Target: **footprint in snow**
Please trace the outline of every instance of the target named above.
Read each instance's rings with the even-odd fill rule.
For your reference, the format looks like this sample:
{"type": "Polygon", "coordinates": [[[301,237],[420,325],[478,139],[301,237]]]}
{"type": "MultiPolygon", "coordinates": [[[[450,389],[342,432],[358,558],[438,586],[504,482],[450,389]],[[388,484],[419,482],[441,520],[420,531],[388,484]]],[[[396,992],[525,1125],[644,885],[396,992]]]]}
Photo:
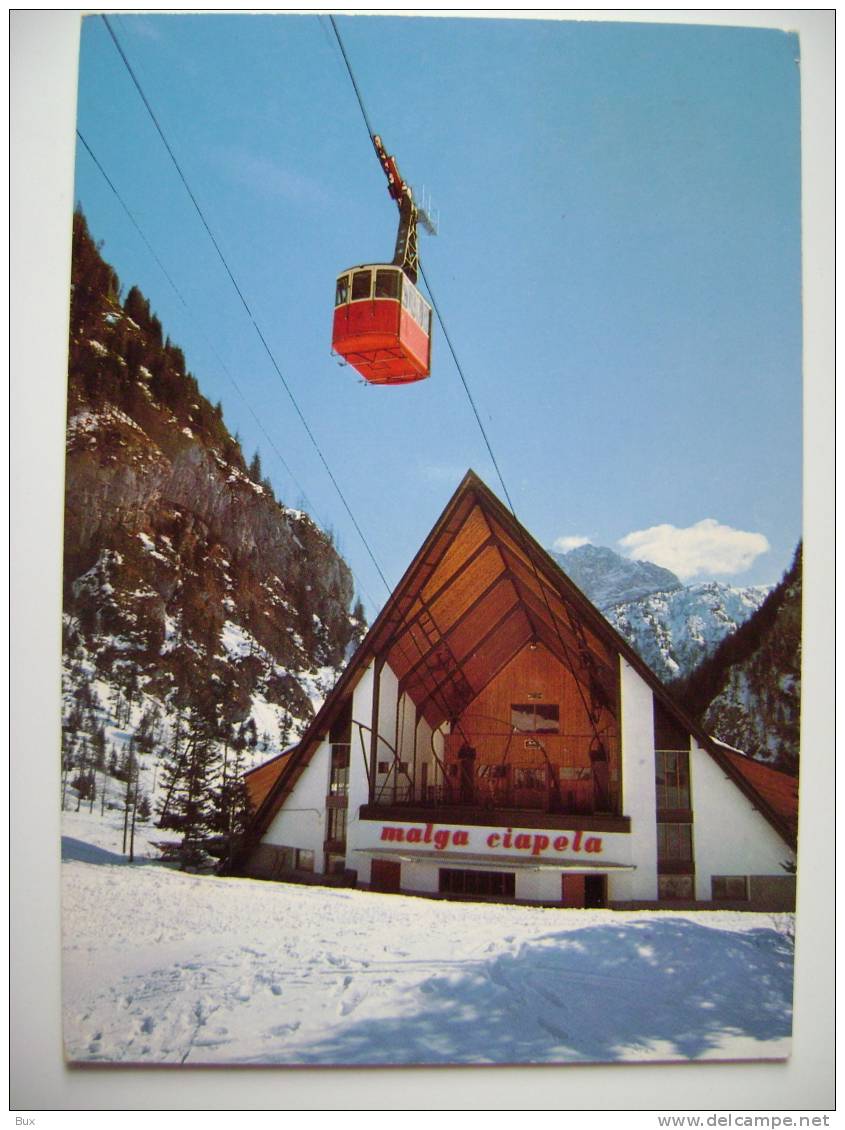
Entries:
{"type": "Polygon", "coordinates": [[[347,1016],[360,1006],[366,994],[356,994],[346,998],[339,1004],[338,1013],[341,1016],[347,1016]]]}
{"type": "Polygon", "coordinates": [[[141,1025],[141,1031],[145,1034],[151,1034],[155,1027],[155,1020],[150,1016],[146,1016],[141,1025]]]}
{"type": "Polygon", "coordinates": [[[273,995],[278,996],[282,995],[282,990],[281,986],[277,983],[272,983],[270,986],[270,990],[273,995]]]}

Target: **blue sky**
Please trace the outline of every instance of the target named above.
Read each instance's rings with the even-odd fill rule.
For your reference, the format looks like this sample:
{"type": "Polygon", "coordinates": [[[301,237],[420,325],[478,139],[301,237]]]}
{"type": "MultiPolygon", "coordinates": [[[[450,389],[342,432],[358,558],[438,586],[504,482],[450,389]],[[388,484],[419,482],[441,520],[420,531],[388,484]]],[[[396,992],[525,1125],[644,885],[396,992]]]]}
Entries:
{"type": "MultiPolygon", "coordinates": [[[[645,554],[694,581],[714,577],[734,583],[774,583],[788,564],[801,531],[801,340],[799,75],[797,38],[772,30],[602,23],[354,16],[336,19],[370,118],[410,183],[430,189],[441,216],[439,236],[420,235],[422,263],[519,517],[543,545],[574,538],[645,554]]],[[[114,28],[240,286],[390,584],[397,581],[468,466],[503,494],[442,333],[436,325],[432,379],[405,388],[371,389],[329,355],[334,277],[348,265],[391,258],[397,218],[329,23],[316,16],[115,16],[114,28]]],[[[282,501],[306,507],[335,532],[372,615],[387,593],[284,392],[101,19],[83,21],[78,126],[180,291],[178,297],[85,150],[78,152],[75,194],[125,287],[140,285],[210,399],[220,401],[249,458],[256,447],[282,501]]]]}

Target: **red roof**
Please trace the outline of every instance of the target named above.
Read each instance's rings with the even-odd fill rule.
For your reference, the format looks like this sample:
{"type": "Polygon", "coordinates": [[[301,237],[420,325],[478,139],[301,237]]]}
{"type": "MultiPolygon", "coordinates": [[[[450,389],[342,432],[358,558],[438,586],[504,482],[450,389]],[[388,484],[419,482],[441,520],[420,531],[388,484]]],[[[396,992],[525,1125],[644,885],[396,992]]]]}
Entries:
{"type": "Polygon", "coordinates": [[[256,812],[283,770],[286,766],[291,755],[297,747],[294,746],[260,765],[246,772],[244,776],[244,780],[252,813],[256,812]]]}
{"type": "Polygon", "coordinates": [[[720,748],[733,766],[778,816],[794,835],[797,831],[798,809],[798,778],[745,755],[719,743],[720,748]]]}

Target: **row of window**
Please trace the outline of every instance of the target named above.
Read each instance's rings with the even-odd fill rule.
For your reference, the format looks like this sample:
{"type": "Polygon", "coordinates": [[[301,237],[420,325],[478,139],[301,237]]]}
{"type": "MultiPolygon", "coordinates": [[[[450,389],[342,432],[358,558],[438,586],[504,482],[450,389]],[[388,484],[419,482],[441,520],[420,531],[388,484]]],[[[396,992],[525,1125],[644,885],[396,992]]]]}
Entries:
{"type": "Polygon", "coordinates": [[[399,773],[407,774],[409,770],[409,763],[406,761],[391,761],[383,760],[377,762],[377,771],[379,775],[386,775],[394,769],[399,773]]]}
{"type": "Polygon", "coordinates": [[[515,873],[493,872],[452,869],[439,869],[439,892],[445,894],[468,895],[484,897],[515,898],[515,873]]]}
{"type": "Polygon", "coordinates": [[[352,272],[351,277],[347,274],[338,277],[336,287],[335,306],[341,306],[347,303],[371,299],[389,299],[401,302],[402,306],[426,333],[430,335],[431,317],[431,309],[413,284],[406,278],[401,270],[396,268],[385,267],[376,269],[364,269],[352,272]]]}
{"type": "MultiPolygon", "coordinates": [[[[715,876],[711,876],[711,901],[747,902],[749,898],[748,876],[715,876]]],[[[695,901],[694,883],[694,876],[690,874],[666,874],[658,876],[658,895],[660,900],[675,901],[695,901]]]]}
{"type": "MultiPolygon", "coordinates": [[[[346,800],[349,790],[350,756],[350,746],[348,742],[337,742],[332,744],[329,785],[329,798],[335,798],[335,804],[326,806],[326,840],[339,846],[345,846],[347,825],[347,813],[346,800]]],[[[326,860],[327,871],[332,874],[343,870],[338,861],[338,857],[330,856],[326,860]]]]}
{"type": "Polygon", "coordinates": [[[675,809],[690,809],[689,751],[657,750],[655,754],[656,770],[657,804],[658,810],[675,809]]]}
{"type": "Polygon", "coordinates": [[[347,808],[343,807],[338,808],[332,807],[327,809],[327,821],[326,838],[330,841],[339,841],[345,843],[347,824],[347,808]]]}
{"type": "Polygon", "coordinates": [[[303,849],[283,845],[275,847],[276,861],[276,871],[300,871],[313,872],[315,864],[315,854],[313,850],[303,849]]]}
{"type": "Polygon", "coordinates": [[[693,858],[692,835],[692,825],[687,823],[657,823],[657,853],[658,869],[662,863],[692,862],[693,858]]]}

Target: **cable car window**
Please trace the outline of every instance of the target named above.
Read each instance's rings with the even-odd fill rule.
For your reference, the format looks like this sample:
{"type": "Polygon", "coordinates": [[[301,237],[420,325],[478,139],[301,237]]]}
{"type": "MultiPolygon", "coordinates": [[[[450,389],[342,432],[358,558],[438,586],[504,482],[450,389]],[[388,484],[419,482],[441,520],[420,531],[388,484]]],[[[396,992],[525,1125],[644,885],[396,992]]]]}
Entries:
{"type": "Polygon", "coordinates": [[[402,288],[402,305],[417,324],[430,336],[431,311],[424,299],[412,284],[405,282],[402,288]]]}
{"type": "Polygon", "coordinates": [[[349,275],[344,275],[337,279],[335,305],[338,306],[346,303],[349,298],[349,275]]]}
{"type": "Polygon", "coordinates": [[[399,276],[397,271],[393,270],[379,270],[376,272],[375,293],[375,298],[383,298],[398,299],[399,295],[399,276]]]}
{"type": "Polygon", "coordinates": [[[368,298],[370,297],[371,283],[371,271],[361,271],[354,273],[353,277],[351,297],[353,301],[368,298]]]}

